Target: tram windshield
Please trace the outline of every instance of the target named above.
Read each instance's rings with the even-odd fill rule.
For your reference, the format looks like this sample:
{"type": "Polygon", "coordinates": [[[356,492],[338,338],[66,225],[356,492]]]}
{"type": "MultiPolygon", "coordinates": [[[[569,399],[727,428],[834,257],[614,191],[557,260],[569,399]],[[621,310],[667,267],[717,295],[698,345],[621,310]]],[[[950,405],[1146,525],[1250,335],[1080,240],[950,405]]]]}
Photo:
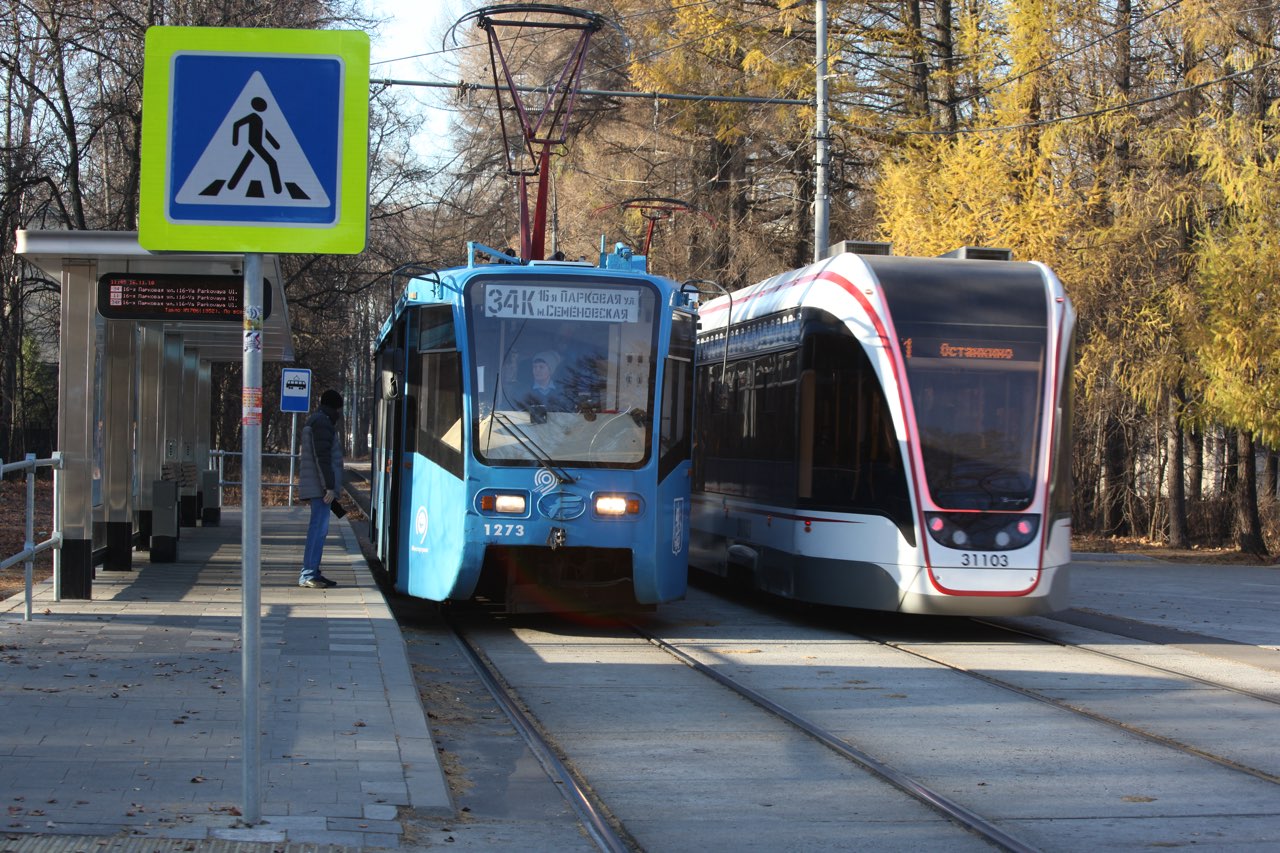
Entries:
{"type": "Polygon", "coordinates": [[[657,295],[653,287],[643,283],[623,284],[596,278],[557,279],[544,276],[487,276],[472,283],[468,291],[475,451],[479,460],[496,465],[566,465],[640,467],[648,460],[654,397],[657,295]]]}
{"type": "Polygon", "coordinates": [[[1041,392],[1044,380],[1044,332],[1042,328],[950,325],[899,323],[898,330],[919,432],[922,459],[930,495],[939,508],[957,510],[1023,510],[1034,500],[1034,468],[1040,434],[1041,392]]]}

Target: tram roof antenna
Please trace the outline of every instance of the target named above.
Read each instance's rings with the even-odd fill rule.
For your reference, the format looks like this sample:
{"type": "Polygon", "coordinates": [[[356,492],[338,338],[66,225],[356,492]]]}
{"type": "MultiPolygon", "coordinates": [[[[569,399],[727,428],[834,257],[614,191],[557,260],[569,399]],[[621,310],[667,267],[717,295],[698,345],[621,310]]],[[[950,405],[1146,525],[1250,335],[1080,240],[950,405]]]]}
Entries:
{"type": "Polygon", "coordinates": [[[642,254],[645,258],[647,273],[651,243],[657,222],[674,217],[675,213],[682,212],[698,213],[714,227],[716,223],[714,218],[693,204],[680,199],[661,197],[634,197],[612,204],[601,206],[592,211],[593,215],[618,207],[639,210],[642,217],[648,221],[642,254]]]}
{"type": "Polygon", "coordinates": [[[445,39],[458,44],[458,28],[466,22],[473,21],[486,35],[508,174],[516,177],[520,228],[520,258],[525,261],[544,260],[551,149],[566,142],[570,117],[577,102],[579,86],[592,36],[607,24],[622,33],[620,26],[597,13],[566,6],[532,3],[512,3],[479,8],[463,16],[446,32],[445,39]],[[577,32],[577,37],[556,82],[538,90],[546,93],[545,103],[536,113],[525,104],[521,92],[529,90],[516,82],[499,33],[505,28],[519,30],[527,28],[577,32]],[[517,164],[512,145],[515,129],[508,129],[507,112],[513,112],[519,117],[521,141],[531,165],[517,164]],[[536,178],[536,194],[530,210],[530,178],[536,178]]]}

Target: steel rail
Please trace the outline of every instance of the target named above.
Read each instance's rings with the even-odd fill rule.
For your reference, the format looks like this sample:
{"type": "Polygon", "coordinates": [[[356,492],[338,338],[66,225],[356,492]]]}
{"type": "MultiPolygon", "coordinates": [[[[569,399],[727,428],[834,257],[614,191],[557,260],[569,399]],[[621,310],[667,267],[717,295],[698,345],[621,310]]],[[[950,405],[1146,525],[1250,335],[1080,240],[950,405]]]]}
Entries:
{"type": "Polygon", "coordinates": [[[577,813],[585,829],[600,849],[612,853],[628,853],[633,849],[604,817],[577,778],[562,761],[533,722],[523,711],[479,650],[470,641],[457,625],[446,619],[446,623],[459,647],[487,688],[551,778],[558,782],[561,793],[577,813]]]}
{"type": "Polygon", "coordinates": [[[740,683],[698,660],[677,647],[633,624],[632,631],[701,674],[705,675],[772,714],[784,720],[839,754],[940,813],[960,826],[996,846],[1013,853],[1030,853],[1037,850],[1009,834],[988,820],[915,780],[900,771],[852,745],[823,728],[779,705],[760,693],[740,683]]]}
{"type": "Polygon", "coordinates": [[[1209,688],[1222,690],[1270,704],[1280,705],[1280,698],[1233,686],[1185,672],[1082,645],[1071,644],[1025,628],[1002,624],[983,618],[972,617],[971,621],[982,625],[1029,638],[1051,645],[1081,651],[1131,665],[1138,666],[1167,675],[1192,681],[1209,688]]]}
{"type": "Polygon", "coordinates": [[[1087,719],[1119,730],[1152,743],[1191,755],[1232,770],[1275,784],[1280,784],[1280,776],[1206,751],[1176,739],[1142,729],[1128,723],[1009,682],[946,661],[933,655],[913,649],[906,645],[851,631],[850,634],[935,664],[950,670],[1060,710],[1064,710],[1087,719]]]}

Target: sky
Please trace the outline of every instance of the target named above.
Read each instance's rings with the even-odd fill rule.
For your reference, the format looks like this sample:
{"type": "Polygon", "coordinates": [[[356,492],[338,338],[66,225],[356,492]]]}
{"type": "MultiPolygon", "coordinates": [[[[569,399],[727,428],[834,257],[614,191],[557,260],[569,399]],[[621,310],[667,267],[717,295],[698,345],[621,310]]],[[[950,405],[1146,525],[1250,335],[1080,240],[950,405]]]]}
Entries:
{"type": "MultiPolygon", "coordinates": [[[[441,52],[443,33],[460,17],[481,4],[464,0],[364,0],[364,7],[369,16],[388,19],[378,32],[371,33],[371,78],[458,82],[456,63],[450,54],[441,52]]],[[[400,87],[396,90],[409,101],[418,104],[427,117],[427,124],[416,141],[419,152],[429,158],[435,148],[429,141],[448,132],[448,112],[431,106],[444,103],[450,93],[448,89],[400,87]]]]}

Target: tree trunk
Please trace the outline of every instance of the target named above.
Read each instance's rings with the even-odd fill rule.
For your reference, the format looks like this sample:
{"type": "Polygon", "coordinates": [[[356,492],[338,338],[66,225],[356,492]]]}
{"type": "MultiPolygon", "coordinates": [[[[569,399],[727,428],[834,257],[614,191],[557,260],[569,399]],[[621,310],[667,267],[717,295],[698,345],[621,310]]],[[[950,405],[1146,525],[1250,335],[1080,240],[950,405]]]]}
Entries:
{"type": "Polygon", "coordinates": [[[1236,516],[1237,546],[1242,553],[1264,557],[1269,555],[1262,533],[1261,522],[1258,509],[1256,467],[1252,434],[1245,430],[1237,430],[1237,469],[1236,516]]]}
{"type": "Polygon", "coordinates": [[[956,64],[954,52],[953,15],[951,0],[937,0],[935,6],[940,58],[944,76],[944,115],[947,132],[953,133],[957,131],[959,123],[957,83],[955,73],[956,64]]]}
{"type": "Polygon", "coordinates": [[[922,23],[921,0],[907,0],[907,17],[906,21],[908,50],[911,59],[910,74],[911,80],[907,103],[908,111],[914,117],[929,118],[929,58],[926,52],[922,23]]]}
{"type": "Polygon", "coordinates": [[[1277,493],[1277,488],[1280,483],[1280,455],[1275,451],[1269,449],[1266,455],[1265,478],[1262,493],[1270,500],[1275,500],[1277,493]]]}
{"type": "Polygon", "coordinates": [[[1189,488],[1188,497],[1191,502],[1196,503],[1202,501],[1202,496],[1204,465],[1204,436],[1200,431],[1195,430],[1190,433],[1191,457],[1188,472],[1189,488]]]}
{"type": "Polygon", "coordinates": [[[1180,421],[1182,402],[1180,393],[1176,392],[1170,396],[1166,429],[1166,445],[1168,461],[1166,466],[1167,478],[1166,487],[1167,499],[1169,546],[1176,548],[1188,548],[1188,541],[1185,488],[1184,437],[1180,421]]]}
{"type": "Polygon", "coordinates": [[[1113,536],[1129,535],[1130,527],[1124,508],[1124,498],[1127,484],[1125,438],[1123,427],[1115,417],[1109,417],[1105,430],[1104,469],[1102,526],[1104,535],[1113,536]]]}
{"type": "Polygon", "coordinates": [[[1240,457],[1239,452],[1239,432],[1234,429],[1225,429],[1222,438],[1222,445],[1225,452],[1225,461],[1223,469],[1222,486],[1222,497],[1232,498],[1238,494],[1239,488],[1240,457]]]}

